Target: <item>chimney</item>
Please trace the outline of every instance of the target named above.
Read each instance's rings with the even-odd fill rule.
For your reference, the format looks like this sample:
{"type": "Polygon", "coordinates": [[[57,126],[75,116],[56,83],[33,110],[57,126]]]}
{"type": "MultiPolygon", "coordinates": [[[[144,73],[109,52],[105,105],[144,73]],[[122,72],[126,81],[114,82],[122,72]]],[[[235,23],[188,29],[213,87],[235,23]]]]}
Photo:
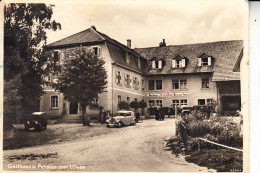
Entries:
{"type": "Polygon", "coordinates": [[[128,39],[127,41],[127,45],[130,49],[131,47],[131,39],[128,39]]]}
{"type": "Polygon", "coordinates": [[[164,41],[159,43],[159,47],[167,46],[166,45],[165,39],[162,40],[164,41]]]}
{"type": "Polygon", "coordinates": [[[91,28],[96,31],[96,27],[93,25],[92,24],[91,28]]]}

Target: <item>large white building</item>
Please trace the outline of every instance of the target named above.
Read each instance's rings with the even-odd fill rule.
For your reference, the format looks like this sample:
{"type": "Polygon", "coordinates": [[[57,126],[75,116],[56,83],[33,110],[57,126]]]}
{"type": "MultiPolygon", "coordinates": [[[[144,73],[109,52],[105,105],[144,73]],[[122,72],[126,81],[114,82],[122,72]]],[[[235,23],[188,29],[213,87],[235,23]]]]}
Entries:
{"type": "MultiPolygon", "coordinates": [[[[240,91],[240,75],[236,67],[243,54],[243,41],[239,40],[182,45],[167,46],[164,39],[157,47],[141,48],[131,49],[131,40],[127,40],[127,45],[123,45],[92,27],[88,29],[65,38],[48,45],[47,48],[53,53],[53,57],[56,63],[61,63],[63,58],[68,50],[76,46],[80,45],[94,50],[95,54],[104,58],[105,62],[105,67],[108,76],[106,92],[100,94],[97,100],[97,104],[113,114],[117,111],[117,104],[121,101],[145,100],[149,106],[154,106],[170,107],[176,104],[183,106],[205,105],[215,100],[218,104],[216,111],[220,113],[231,113],[240,108],[241,104],[240,91]]],[[[51,116],[59,116],[73,114],[81,114],[81,109],[77,103],[70,103],[64,99],[62,94],[49,87],[45,87],[46,94],[41,98],[40,110],[46,112],[51,116]]],[[[55,81],[58,74],[52,73],[47,80],[55,81]]],[[[90,114],[93,108],[89,107],[88,111],[90,114]]]]}

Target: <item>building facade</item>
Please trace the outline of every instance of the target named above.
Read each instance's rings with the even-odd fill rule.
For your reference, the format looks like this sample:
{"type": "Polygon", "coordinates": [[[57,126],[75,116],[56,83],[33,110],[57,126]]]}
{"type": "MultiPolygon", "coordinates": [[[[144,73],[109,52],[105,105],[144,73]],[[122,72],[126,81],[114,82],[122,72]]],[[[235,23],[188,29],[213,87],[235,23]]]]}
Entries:
{"type": "MultiPolygon", "coordinates": [[[[113,114],[118,110],[117,106],[119,101],[125,101],[130,102],[136,100],[140,101],[145,100],[149,107],[157,106],[166,107],[171,107],[177,105],[180,107],[190,107],[196,105],[206,105],[216,101],[217,105],[216,111],[220,113],[231,112],[240,108],[240,76],[239,72],[234,72],[234,68],[238,59],[243,56],[243,41],[239,40],[183,45],[166,46],[165,40],[160,43],[158,47],[131,49],[131,40],[127,40],[127,45],[122,44],[100,32],[93,27],[48,45],[47,48],[51,52],[54,59],[54,63],[58,63],[62,64],[67,51],[77,46],[81,45],[92,50],[98,56],[104,58],[105,62],[104,66],[107,72],[107,82],[106,92],[100,94],[98,98],[92,101],[113,114]]],[[[40,110],[46,112],[50,116],[59,116],[73,114],[81,114],[81,109],[78,103],[70,103],[63,98],[63,94],[47,86],[45,88],[45,95],[41,98],[40,110]]],[[[57,82],[57,74],[54,72],[45,79],[53,82],[57,82]]],[[[92,107],[89,105],[87,112],[91,114],[92,107]]]]}

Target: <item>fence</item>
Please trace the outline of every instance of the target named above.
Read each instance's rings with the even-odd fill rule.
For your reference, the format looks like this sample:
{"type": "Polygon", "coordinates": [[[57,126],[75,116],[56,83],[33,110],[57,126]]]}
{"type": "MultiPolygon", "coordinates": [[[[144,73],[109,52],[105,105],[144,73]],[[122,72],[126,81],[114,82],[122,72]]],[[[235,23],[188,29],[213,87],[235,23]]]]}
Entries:
{"type": "Polygon", "coordinates": [[[206,139],[201,138],[197,138],[199,139],[198,142],[198,149],[200,152],[200,140],[213,144],[219,146],[233,150],[234,150],[238,151],[243,152],[243,150],[228,146],[214,142],[210,141],[206,139]]]}

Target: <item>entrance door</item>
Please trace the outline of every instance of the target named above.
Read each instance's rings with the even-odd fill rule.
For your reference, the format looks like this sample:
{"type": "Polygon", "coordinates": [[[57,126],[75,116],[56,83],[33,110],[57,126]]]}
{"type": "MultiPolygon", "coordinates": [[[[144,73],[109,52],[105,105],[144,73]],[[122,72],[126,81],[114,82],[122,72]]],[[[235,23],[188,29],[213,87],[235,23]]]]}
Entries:
{"type": "Polygon", "coordinates": [[[78,103],[76,102],[71,102],[70,105],[70,114],[77,114],[78,112],[78,103]]]}

